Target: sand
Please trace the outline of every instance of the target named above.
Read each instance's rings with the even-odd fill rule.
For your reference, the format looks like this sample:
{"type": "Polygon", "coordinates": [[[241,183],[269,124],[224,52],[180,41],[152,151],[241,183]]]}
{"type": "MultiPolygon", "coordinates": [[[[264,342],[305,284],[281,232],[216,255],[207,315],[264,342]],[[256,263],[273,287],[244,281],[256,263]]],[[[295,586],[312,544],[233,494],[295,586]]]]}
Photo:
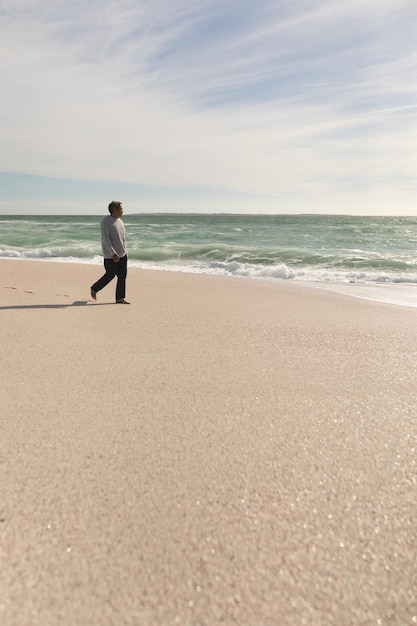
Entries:
{"type": "Polygon", "coordinates": [[[295,284],[129,269],[127,297],[132,305],[113,305],[113,284],[98,294],[97,304],[89,300],[89,286],[100,276],[101,266],[1,260],[0,265],[1,365],[0,438],[0,623],[5,626],[194,626],[405,625],[417,623],[417,313],[415,309],[371,302],[295,284]]]}

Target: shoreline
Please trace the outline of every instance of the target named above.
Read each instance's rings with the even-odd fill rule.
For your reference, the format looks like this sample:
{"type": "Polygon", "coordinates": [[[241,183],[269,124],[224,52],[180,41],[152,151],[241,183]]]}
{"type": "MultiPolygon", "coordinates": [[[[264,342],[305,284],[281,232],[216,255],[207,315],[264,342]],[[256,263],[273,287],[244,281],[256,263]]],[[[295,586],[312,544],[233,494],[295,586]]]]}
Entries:
{"type": "Polygon", "coordinates": [[[417,326],[412,308],[387,305],[301,285],[141,270],[128,273],[128,307],[114,306],[114,284],[99,293],[98,303],[88,300],[89,287],[102,269],[91,265],[0,261],[0,339],[4,356],[0,363],[2,390],[0,397],[2,493],[0,505],[0,623],[16,626],[70,626],[85,624],[147,626],[236,624],[240,626],[322,624],[405,626],[417,619],[415,554],[417,505],[415,497],[416,447],[417,326]]]}
{"type": "MultiPolygon", "coordinates": [[[[186,269],[163,267],[141,267],[133,261],[129,263],[129,271],[158,272],[189,274],[195,276],[208,276],[262,282],[273,285],[278,288],[284,284],[294,284],[301,288],[310,288],[333,292],[354,298],[364,299],[368,301],[410,308],[417,308],[417,286],[413,283],[394,283],[344,282],[304,281],[300,279],[291,279],[225,275],[213,272],[193,271],[186,269]]],[[[17,258],[3,257],[0,261],[35,262],[102,267],[102,258],[85,260],[77,258],[17,258]]]]}

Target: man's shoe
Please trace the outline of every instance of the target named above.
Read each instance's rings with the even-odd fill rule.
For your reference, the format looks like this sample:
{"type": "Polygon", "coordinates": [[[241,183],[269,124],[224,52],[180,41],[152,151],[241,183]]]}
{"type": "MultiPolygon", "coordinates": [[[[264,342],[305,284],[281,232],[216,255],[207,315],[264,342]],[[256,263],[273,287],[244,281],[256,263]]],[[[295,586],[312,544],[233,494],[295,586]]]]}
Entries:
{"type": "Polygon", "coordinates": [[[94,300],[98,299],[97,298],[96,292],[91,288],[90,291],[91,298],[94,300]]]}
{"type": "Polygon", "coordinates": [[[124,299],[119,299],[121,300],[117,300],[116,303],[117,304],[130,304],[130,302],[129,302],[124,299]]]}

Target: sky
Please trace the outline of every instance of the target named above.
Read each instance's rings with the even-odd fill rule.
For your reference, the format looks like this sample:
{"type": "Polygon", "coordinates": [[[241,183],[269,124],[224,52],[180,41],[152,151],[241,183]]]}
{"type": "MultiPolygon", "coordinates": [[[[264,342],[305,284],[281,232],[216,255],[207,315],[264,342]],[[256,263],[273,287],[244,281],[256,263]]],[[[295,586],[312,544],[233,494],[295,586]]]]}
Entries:
{"type": "Polygon", "coordinates": [[[0,0],[0,116],[0,214],[100,214],[112,199],[123,201],[126,212],[335,213],[379,215],[412,215],[417,213],[417,4],[416,0],[84,0],[0,0]]]}

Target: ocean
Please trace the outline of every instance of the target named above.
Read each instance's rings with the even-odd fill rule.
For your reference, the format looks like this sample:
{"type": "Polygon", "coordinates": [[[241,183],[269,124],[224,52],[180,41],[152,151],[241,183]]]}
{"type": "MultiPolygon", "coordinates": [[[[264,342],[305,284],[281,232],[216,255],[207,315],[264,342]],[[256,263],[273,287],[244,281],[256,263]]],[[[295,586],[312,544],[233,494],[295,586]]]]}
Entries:
{"type": "MultiPolygon", "coordinates": [[[[169,270],[266,279],[273,280],[281,279],[325,284],[417,285],[417,217],[366,217],[331,215],[241,215],[219,214],[144,214],[130,215],[126,213],[123,218],[126,228],[130,267],[169,270]]],[[[66,262],[101,263],[100,230],[101,216],[0,216],[0,258],[59,260],[66,262]]]]}

